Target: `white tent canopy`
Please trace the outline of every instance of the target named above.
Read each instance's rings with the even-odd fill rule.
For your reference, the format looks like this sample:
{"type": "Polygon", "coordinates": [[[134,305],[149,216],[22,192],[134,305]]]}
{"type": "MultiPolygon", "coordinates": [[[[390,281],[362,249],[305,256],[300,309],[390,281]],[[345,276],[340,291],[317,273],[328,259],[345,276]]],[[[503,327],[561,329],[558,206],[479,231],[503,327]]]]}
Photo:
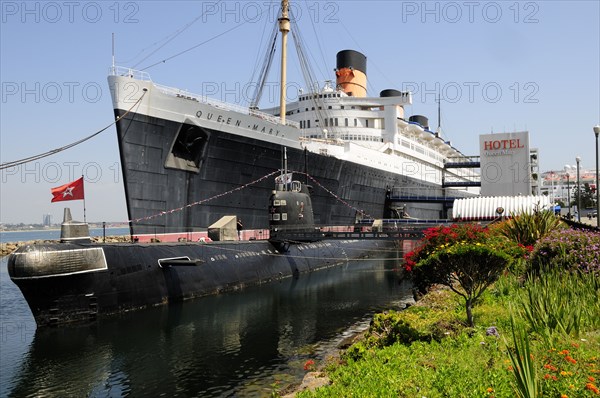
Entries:
{"type": "Polygon", "coordinates": [[[493,197],[481,197],[457,199],[453,202],[452,217],[455,220],[470,221],[494,220],[500,216],[509,217],[520,213],[527,212],[531,213],[537,210],[555,210],[548,196],[495,196],[493,197]],[[497,210],[504,210],[500,215],[497,210]]]}

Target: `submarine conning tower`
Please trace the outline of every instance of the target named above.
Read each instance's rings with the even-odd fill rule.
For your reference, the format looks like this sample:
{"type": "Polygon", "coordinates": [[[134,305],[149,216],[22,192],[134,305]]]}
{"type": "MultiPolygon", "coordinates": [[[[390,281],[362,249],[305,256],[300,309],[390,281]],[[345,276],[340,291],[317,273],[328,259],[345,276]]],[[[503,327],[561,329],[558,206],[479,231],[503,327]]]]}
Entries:
{"type": "Polygon", "coordinates": [[[347,95],[357,97],[366,97],[367,93],[367,76],[366,67],[367,65],[366,56],[359,52],[354,50],[344,50],[337,53],[336,60],[336,84],[338,88],[346,93],[347,95]]]}
{"type": "Polygon", "coordinates": [[[299,181],[291,181],[286,183],[278,183],[272,193],[269,200],[269,225],[271,230],[275,232],[313,232],[315,228],[311,197],[310,198],[309,187],[299,181]]]}
{"type": "Polygon", "coordinates": [[[65,242],[74,243],[81,243],[90,242],[91,240],[89,231],[89,227],[87,223],[73,220],[71,215],[70,208],[64,208],[63,221],[61,225],[61,231],[60,242],[65,243],[65,242]]]}

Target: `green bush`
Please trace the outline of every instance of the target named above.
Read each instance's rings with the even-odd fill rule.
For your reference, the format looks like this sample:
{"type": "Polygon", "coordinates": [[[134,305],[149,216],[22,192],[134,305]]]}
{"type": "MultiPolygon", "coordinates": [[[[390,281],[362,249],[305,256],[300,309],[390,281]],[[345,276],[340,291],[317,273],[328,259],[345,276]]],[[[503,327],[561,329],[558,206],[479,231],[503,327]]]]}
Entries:
{"type": "Polygon", "coordinates": [[[564,270],[578,271],[586,273],[600,274],[600,232],[581,230],[567,229],[553,231],[548,234],[535,245],[530,257],[531,269],[534,273],[549,267],[558,267],[564,270]]]}
{"type": "Polygon", "coordinates": [[[464,299],[465,303],[467,322],[470,327],[474,326],[474,321],[472,313],[472,306],[485,290],[489,286],[498,279],[512,259],[509,255],[498,249],[491,242],[486,245],[478,242],[474,243],[459,242],[453,244],[443,245],[427,257],[419,262],[414,269],[414,273],[416,280],[445,285],[464,299]]]}
{"type": "Polygon", "coordinates": [[[404,257],[404,268],[412,278],[416,289],[418,289],[424,295],[429,287],[437,282],[429,279],[427,273],[421,273],[417,278],[413,272],[419,262],[426,259],[440,249],[452,244],[463,243],[468,243],[477,246],[481,245],[492,246],[497,250],[509,255],[510,259],[508,264],[509,268],[517,274],[524,269],[525,260],[532,247],[526,247],[500,235],[498,225],[491,228],[485,228],[480,225],[471,223],[454,224],[449,227],[445,226],[441,226],[430,228],[424,231],[424,237],[413,251],[406,253],[404,257]]]}
{"type": "Polygon", "coordinates": [[[429,341],[430,338],[419,331],[405,318],[409,318],[401,313],[394,311],[377,314],[374,317],[369,329],[370,336],[376,339],[372,341],[377,345],[383,347],[398,342],[405,344],[409,344],[413,342],[422,340],[429,341]]]}
{"type": "Polygon", "coordinates": [[[556,229],[563,229],[567,227],[556,217],[552,211],[542,211],[537,209],[532,212],[524,212],[509,219],[501,224],[499,232],[511,240],[524,246],[533,246],[537,241],[556,229]]]}

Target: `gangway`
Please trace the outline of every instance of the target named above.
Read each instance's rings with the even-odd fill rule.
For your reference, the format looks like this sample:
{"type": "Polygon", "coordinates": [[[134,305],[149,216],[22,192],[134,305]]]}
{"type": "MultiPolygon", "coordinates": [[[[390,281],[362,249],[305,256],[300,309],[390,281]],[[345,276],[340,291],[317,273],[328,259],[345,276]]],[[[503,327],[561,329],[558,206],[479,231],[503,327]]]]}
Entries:
{"type": "Polygon", "coordinates": [[[442,181],[442,188],[476,187],[481,187],[481,179],[480,174],[473,169],[480,169],[480,156],[461,156],[459,157],[449,157],[444,162],[442,181]],[[449,170],[455,170],[452,172],[449,170]]]}

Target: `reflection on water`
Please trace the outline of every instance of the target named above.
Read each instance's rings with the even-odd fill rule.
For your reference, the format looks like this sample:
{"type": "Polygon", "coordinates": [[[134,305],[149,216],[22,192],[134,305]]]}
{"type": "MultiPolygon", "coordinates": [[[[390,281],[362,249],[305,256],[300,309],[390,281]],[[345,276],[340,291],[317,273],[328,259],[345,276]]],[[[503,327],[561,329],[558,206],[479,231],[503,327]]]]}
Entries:
{"type": "Polygon", "coordinates": [[[3,378],[1,395],[19,396],[118,396],[135,395],[160,396],[268,396],[274,384],[282,385],[300,381],[304,373],[303,364],[308,359],[317,359],[340,340],[342,332],[377,310],[404,305],[410,298],[410,286],[402,281],[393,261],[372,260],[351,263],[312,274],[230,294],[199,299],[181,304],[154,308],[107,319],[92,325],[58,329],[42,329],[23,341],[21,350],[27,353],[15,362],[9,379],[3,378]]]}

